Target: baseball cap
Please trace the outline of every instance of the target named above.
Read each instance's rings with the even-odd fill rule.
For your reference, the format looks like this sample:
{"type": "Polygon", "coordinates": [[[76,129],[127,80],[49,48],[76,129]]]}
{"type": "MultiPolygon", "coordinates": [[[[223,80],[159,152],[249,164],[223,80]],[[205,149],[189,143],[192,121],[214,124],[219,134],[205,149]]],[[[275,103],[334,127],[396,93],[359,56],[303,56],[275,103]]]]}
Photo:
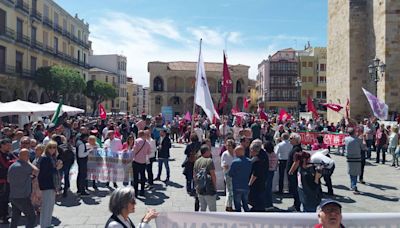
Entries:
{"type": "Polygon", "coordinates": [[[322,199],[318,207],[318,211],[319,211],[325,206],[330,204],[334,204],[338,206],[340,208],[342,208],[341,204],[338,202],[332,199],[322,199]]]}

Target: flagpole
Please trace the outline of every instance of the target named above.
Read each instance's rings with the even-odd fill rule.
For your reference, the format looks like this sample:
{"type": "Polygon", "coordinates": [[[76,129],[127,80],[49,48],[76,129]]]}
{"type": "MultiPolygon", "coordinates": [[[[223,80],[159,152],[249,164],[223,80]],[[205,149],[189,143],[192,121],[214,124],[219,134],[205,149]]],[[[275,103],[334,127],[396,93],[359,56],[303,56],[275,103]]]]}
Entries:
{"type": "Polygon", "coordinates": [[[202,42],[202,38],[200,39],[199,50],[199,54],[198,58],[197,67],[195,78],[195,87],[194,96],[192,117],[191,126],[191,131],[193,131],[194,127],[194,118],[195,114],[196,98],[197,82],[198,78],[197,78],[199,70],[200,61],[201,53],[202,42]]]}

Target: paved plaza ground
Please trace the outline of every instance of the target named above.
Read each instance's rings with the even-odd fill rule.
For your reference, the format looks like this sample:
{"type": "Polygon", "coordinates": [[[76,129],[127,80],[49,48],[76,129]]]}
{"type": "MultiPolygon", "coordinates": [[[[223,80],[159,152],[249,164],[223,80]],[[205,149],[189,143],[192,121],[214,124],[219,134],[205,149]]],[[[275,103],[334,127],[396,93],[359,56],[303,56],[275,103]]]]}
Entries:
{"type": "MultiPolygon", "coordinates": [[[[337,155],[332,156],[336,163],[336,168],[332,178],[334,187],[335,199],[342,203],[344,212],[400,212],[400,171],[390,167],[391,162],[388,162],[384,165],[375,163],[374,160],[368,161],[365,172],[364,179],[367,184],[359,184],[360,195],[354,195],[349,189],[350,180],[347,174],[347,166],[345,157],[337,155]]],[[[171,151],[171,159],[170,163],[171,171],[171,181],[167,183],[156,182],[154,191],[148,191],[146,199],[139,198],[135,213],[130,216],[135,223],[140,220],[148,208],[155,208],[158,212],[175,211],[194,211],[194,198],[189,196],[186,192],[185,183],[185,179],[182,173],[181,164],[184,158],[183,152],[186,145],[179,144],[175,144],[171,151]]],[[[113,188],[107,188],[102,184],[97,191],[92,191],[90,196],[81,199],[72,193],[66,198],[60,198],[57,202],[54,210],[53,224],[62,227],[104,227],[104,225],[110,215],[108,208],[109,195],[113,188]]],[[[292,205],[293,201],[289,194],[281,196],[274,196],[274,205],[277,211],[287,211],[287,208],[292,205]]],[[[224,205],[225,197],[221,195],[217,203],[217,211],[224,211],[224,205]]],[[[76,180],[72,182],[72,191],[76,193],[76,180]]],[[[159,168],[154,164],[154,173],[159,168]]],[[[327,188],[323,185],[323,192],[327,188]]],[[[392,156],[387,156],[390,160],[392,156]]],[[[165,179],[164,172],[162,178],[165,179]]]]}

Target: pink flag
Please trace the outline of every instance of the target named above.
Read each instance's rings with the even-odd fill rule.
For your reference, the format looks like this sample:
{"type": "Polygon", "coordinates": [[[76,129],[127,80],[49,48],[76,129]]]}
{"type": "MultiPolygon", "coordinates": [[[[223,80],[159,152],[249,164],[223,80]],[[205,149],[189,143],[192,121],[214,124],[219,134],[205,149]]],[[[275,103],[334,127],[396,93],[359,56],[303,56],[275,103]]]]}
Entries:
{"type": "Polygon", "coordinates": [[[192,120],[191,116],[189,111],[187,111],[187,113],[185,115],[184,119],[190,121],[192,120]]]}

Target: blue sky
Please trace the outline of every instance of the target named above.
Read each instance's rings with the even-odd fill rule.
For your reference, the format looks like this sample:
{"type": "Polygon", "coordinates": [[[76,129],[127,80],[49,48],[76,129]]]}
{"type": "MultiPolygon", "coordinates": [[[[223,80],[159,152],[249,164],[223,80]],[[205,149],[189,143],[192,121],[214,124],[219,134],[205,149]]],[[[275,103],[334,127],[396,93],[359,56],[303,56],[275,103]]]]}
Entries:
{"type": "Polygon", "coordinates": [[[223,49],[227,50],[229,64],[244,64],[250,66],[249,77],[255,79],[257,72],[257,65],[269,55],[280,49],[291,47],[301,50],[309,40],[312,46],[326,46],[327,24],[327,0],[232,0],[228,1],[214,0],[191,1],[185,0],[54,0],[71,14],[78,13],[79,17],[89,22],[94,54],[108,54],[113,53],[122,54],[128,57],[128,76],[133,77],[134,81],[144,85],[149,85],[147,69],[147,61],[197,61],[199,39],[203,37],[203,55],[204,61],[221,62],[223,49]]]}

